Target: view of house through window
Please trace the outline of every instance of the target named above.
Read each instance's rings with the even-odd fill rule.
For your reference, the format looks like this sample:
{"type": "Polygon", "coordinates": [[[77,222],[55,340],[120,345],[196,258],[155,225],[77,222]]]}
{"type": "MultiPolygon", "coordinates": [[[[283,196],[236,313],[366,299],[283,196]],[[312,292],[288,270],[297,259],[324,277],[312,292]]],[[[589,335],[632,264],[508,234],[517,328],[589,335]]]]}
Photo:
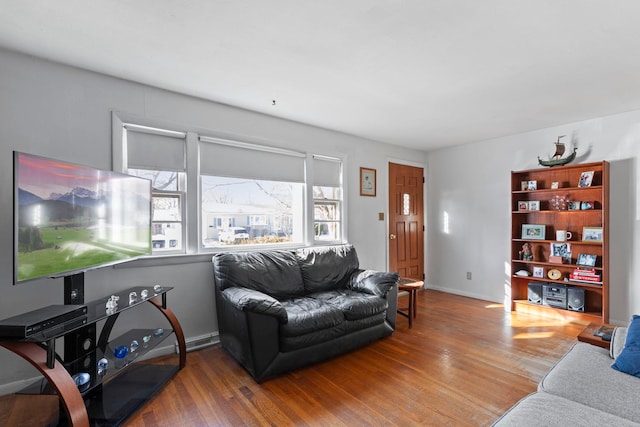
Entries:
{"type": "Polygon", "coordinates": [[[341,237],[340,198],[340,187],[331,187],[313,186],[314,208],[314,240],[339,241],[341,237]]]}
{"type": "Polygon", "coordinates": [[[129,169],[128,174],[150,179],[152,183],[152,247],[154,252],[175,251],[182,250],[184,246],[183,227],[182,228],[183,217],[182,210],[184,193],[180,192],[183,172],[159,171],[140,169],[129,169]]]}
{"type": "Polygon", "coordinates": [[[233,245],[303,242],[303,198],[304,184],[297,183],[250,179],[209,176],[203,175],[201,179],[202,240],[203,248],[210,248],[233,245]]]}

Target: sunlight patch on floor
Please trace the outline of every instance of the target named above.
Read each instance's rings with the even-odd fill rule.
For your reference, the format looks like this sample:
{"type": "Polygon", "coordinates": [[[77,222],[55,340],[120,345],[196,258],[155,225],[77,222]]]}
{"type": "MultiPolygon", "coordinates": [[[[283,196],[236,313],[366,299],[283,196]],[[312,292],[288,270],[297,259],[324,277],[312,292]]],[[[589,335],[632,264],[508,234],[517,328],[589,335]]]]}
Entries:
{"type": "Polygon", "coordinates": [[[528,328],[545,327],[562,327],[566,325],[571,322],[560,319],[539,317],[535,316],[525,316],[524,318],[520,318],[516,314],[512,314],[511,319],[511,327],[524,327],[528,328]]]}
{"type": "Polygon", "coordinates": [[[485,308],[492,309],[498,308],[503,309],[504,309],[505,305],[503,304],[493,303],[495,304],[490,304],[485,306],[485,308]]]}
{"type": "Polygon", "coordinates": [[[549,338],[553,336],[555,332],[549,331],[541,331],[537,332],[533,331],[534,332],[526,332],[515,334],[512,339],[540,339],[549,338]]]}

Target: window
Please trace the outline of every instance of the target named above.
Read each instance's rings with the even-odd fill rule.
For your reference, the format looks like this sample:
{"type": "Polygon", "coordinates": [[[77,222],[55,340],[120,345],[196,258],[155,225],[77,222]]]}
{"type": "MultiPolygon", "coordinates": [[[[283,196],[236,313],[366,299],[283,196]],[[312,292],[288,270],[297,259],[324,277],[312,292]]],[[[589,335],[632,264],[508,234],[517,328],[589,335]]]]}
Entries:
{"type": "Polygon", "coordinates": [[[128,164],[127,173],[149,179],[152,183],[152,245],[153,253],[179,252],[185,252],[185,233],[184,216],[186,171],[185,156],[185,134],[178,132],[132,125],[125,125],[128,164]]]}
{"type": "Polygon", "coordinates": [[[152,212],[152,245],[154,254],[192,254],[238,247],[243,248],[262,245],[295,245],[337,243],[344,240],[342,169],[342,159],[313,155],[291,150],[200,135],[196,132],[178,131],[127,123],[114,113],[114,128],[122,128],[122,133],[114,132],[114,169],[151,180],[153,189],[152,212]]]}
{"type": "Polygon", "coordinates": [[[333,242],[342,240],[342,222],[341,218],[342,206],[341,179],[342,181],[342,163],[340,159],[317,156],[313,156],[313,198],[314,220],[314,241],[331,241],[333,242]]]}
{"type": "Polygon", "coordinates": [[[296,152],[205,137],[200,137],[200,155],[201,219],[202,227],[201,236],[203,249],[234,245],[253,245],[304,242],[304,163],[306,155],[296,152]]]}
{"type": "Polygon", "coordinates": [[[202,247],[207,248],[234,245],[246,245],[303,242],[302,212],[304,184],[296,183],[239,178],[232,178],[202,175],[201,179],[202,237],[202,247]]]}

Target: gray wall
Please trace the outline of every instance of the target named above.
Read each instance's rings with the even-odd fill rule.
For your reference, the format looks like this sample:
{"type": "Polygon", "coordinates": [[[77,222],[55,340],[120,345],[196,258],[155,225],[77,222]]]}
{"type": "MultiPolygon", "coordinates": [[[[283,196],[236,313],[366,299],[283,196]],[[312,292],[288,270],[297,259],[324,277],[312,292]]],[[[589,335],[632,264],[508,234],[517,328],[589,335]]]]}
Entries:
{"type": "Polygon", "coordinates": [[[638,163],[640,156],[640,110],[623,114],[586,121],[430,152],[428,156],[428,190],[429,198],[427,248],[428,284],[431,288],[502,303],[509,294],[510,276],[510,171],[538,168],[537,156],[544,158],[554,151],[553,143],[559,135],[567,135],[566,140],[572,140],[578,144],[578,156],[574,163],[595,162],[605,160],[611,161],[610,176],[610,321],[625,325],[633,313],[640,313],[640,285],[638,281],[640,250],[638,163]],[[448,215],[449,233],[444,232],[443,221],[444,216],[448,215]],[[466,271],[472,272],[472,280],[466,280],[466,271]]]}
{"type": "MultiPolygon", "coordinates": [[[[16,150],[106,169],[111,169],[111,112],[116,111],[166,124],[203,130],[212,135],[245,137],[272,145],[329,155],[345,155],[346,203],[349,239],[357,247],[362,267],[385,270],[387,265],[386,222],[378,220],[378,212],[387,212],[386,184],[388,160],[424,165],[425,153],[287,121],[69,67],[5,50],[0,50],[0,140],[2,146],[0,181],[0,240],[5,256],[0,261],[0,319],[47,305],[62,303],[62,279],[43,279],[12,287],[12,151],[16,150]],[[360,165],[378,170],[378,197],[359,197],[358,176],[360,165]]],[[[127,287],[160,284],[177,288],[168,295],[168,302],[180,321],[188,338],[217,333],[210,256],[175,257],[171,266],[166,261],[138,261],[114,268],[110,267],[88,272],[85,279],[86,300],[102,298],[127,287]]],[[[0,352],[0,385],[20,380],[32,371],[3,348],[0,352]]],[[[144,309],[128,312],[119,320],[120,330],[129,324],[155,326],[155,318],[144,309]]]]}

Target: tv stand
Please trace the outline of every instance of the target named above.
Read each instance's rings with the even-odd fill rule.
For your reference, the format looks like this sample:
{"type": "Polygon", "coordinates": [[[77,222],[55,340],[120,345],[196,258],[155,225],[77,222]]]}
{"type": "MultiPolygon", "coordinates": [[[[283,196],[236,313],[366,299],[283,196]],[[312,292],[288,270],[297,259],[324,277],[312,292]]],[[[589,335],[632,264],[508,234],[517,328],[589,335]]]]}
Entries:
{"type": "Polygon", "coordinates": [[[55,334],[45,331],[24,340],[0,338],[0,345],[26,360],[37,369],[48,381],[48,385],[40,393],[57,393],[67,417],[61,424],[76,427],[119,425],[163,386],[181,369],[186,365],[186,347],[183,331],[173,312],[167,307],[166,296],[171,287],[164,287],[157,291],[150,287],[134,287],[115,294],[119,299],[117,309],[108,312],[105,307],[108,297],[87,303],[87,320],[85,325],[55,334]],[[111,333],[120,313],[148,302],[159,310],[173,329],[160,328],[152,329],[133,329],[117,337],[111,337],[111,333]],[[154,364],[152,359],[144,360],[144,356],[173,334],[177,340],[179,352],[177,364],[154,364]],[[116,348],[125,346],[130,350],[135,339],[139,346],[122,358],[116,358],[114,354],[116,348]],[[63,359],[55,352],[55,339],[65,337],[65,353],[63,359]],[[91,377],[86,385],[78,387],[72,377],[83,372],[91,377]],[[105,357],[109,362],[106,371],[98,371],[97,362],[105,357]],[[99,337],[95,339],[97,323],[104,321],[99,337]],[[129,303],[130,292],[137,292],[137,301],[129,303]],[[141,296],[143,289],[149,293],[146,298],[141,296]]]}

